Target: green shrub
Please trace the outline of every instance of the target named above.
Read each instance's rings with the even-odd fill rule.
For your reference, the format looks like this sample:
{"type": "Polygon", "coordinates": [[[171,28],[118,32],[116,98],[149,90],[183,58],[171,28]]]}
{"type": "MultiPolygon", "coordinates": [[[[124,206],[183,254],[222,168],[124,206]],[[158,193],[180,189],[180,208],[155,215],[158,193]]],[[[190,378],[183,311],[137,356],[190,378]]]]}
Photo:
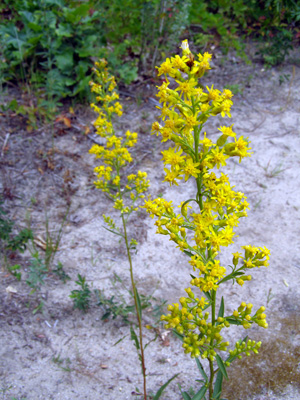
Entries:
{"type": "Polygon", "coordinates": [[[3,0],[7,7],[2,10],[0,28],[0,39],[2,43],[0,71],[4,74],[6,79],[16,79],[33,84],[37,87],[45,87],[48,96],[59,98],[81,94],[85,96],[90,76],[90,70],[92,65],[91,56],[98,57],[100,49],[103,45],[103,27],[101,13],[93,9],[93,0],[82,3],[64,0],[3,0]]]}

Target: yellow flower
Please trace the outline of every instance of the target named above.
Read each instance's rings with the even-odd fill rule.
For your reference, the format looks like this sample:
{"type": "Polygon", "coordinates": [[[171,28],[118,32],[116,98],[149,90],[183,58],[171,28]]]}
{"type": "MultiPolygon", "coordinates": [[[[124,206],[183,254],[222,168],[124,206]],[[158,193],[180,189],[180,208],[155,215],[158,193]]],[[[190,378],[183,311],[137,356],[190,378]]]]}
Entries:
{"type": "Polygon", "coordinates": [[[192,159],[187,159],[186,163],[184,164],[182,168],[185,174],[185,181],[187,181],[191,175],[196,178],[198,178],[197,177],[200,172],[200,171],[197,167],[201,163],[194,163],[192,159]]]}

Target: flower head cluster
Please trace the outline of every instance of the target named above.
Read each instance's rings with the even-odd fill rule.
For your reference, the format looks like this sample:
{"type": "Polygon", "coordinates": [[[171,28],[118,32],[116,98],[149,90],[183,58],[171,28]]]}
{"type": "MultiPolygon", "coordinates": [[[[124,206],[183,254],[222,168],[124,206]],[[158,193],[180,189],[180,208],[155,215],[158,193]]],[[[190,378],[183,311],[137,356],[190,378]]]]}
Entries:
{"type": "Polygon", "coordinates": [[[144,206],[151,217],[156,217],[157,233],[169,236],[179,249],[189,256],[189,263],[193,269],[191,286],[205,295],[207,300],[196,298],[191,288],[186,289],[189,297],[180,299],[181,306],[173,303],[168,309],[170,313],[162,318],[166,323],[166,327],[176,329],[183,337],[183,348],[194,357],[203,357],[213,361],[218,351],[226,350],[228,342],[224,341],[220,333],[223,328],[229,327],[231,323],[242,325],[246,330],[254,322],[263,327],[267,326],[262,306],[255,314],[251,315],[252,306],[245,304],[226,317],[223,310],[217,317],[215,313],[216,292],[220,284],[230,280],[242,285],[252,277],[245,272],[255,267],[268,266],[269,250],[248,245],[243,247],[244,255],[237,252],[233,254],[233,263],[230,274],[220,263],[218,257],[221,247],[232,244],[240,218],[247,216],[248,203],[244,194],[235,190],[230,184],[228,176],[221,171],[225,166],[229,158],[238,157],[239,161],[251,155],[248,138],[238,137],[233,129],[233,124],[219,126],[220,133],[215,142],[203,129],[205,122],[210,118],[218,115],[231,117],[232,93],[227,89],[220,91],[213,86],[204,88],[198,84],[198,80],[210,67],[211,54],[193,56],[186,40],[182,44],[182,56],[169,57],[158,69],[158,75],[164,75],[164,80],[157,93],[161,106],[161,123],[155,121],[152,126],[152,133],[161,136],[162,142],[169,141],[174,145],[162,152],[166,182],[176,185],[189,179],[195,179],[197,189],[194,197],[187,200],[180,205],[180,213],[175,212],[173,204],[161,198],[146,200],[144,206]],[[213,313],[204,312],[210,305],[213,313]]]}
{"type": "Polygon", "coordinates": [[[127,177],[122,175],[122,169],[133,160],[129,148],[134,147],[137,142],[138,137],[138,133],[128,131],[123,135],[116,135],[112,122],[113,114],[122,115],[122,106],[117,100],[120,98],[115,90],[116,85],[115,78],[108,72],[106,60],[101,60],[95,63],[94,71],[98,82],[90,82],[91,91],[96,93],[96,99],[100,104],[100,106],[93,103],[91,106],[98,116],[94,124],[96,129],[96,133],[105,139],[105,145],[94,144],[90,150],[90,153],[95,155],[96,159],[100,159],[102,163],[94,169],[98,180],[94,182],[96,187],[100,189],[113,199],[114,203],[114,208],[124,213],[128,214],[137,209],[135,204],[137,200],[142,198],[149,185],[146,172],[138,171],[138,173],[129,175],[127,177]]]}

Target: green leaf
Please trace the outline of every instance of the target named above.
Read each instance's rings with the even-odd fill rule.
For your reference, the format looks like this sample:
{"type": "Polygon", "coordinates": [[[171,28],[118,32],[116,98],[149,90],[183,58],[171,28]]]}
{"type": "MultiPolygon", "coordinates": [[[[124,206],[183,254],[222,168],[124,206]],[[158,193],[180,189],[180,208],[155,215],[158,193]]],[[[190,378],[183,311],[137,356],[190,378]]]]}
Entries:
{"type": "Polygon", "coordinates": [[[104,226],[103,227],[103,228],[110,232],[114,234],[122,237],[123,239],[124,236],[118,232],[112,230],[104,226]]]}
{"type": "Polygon", "coordinates": [[[178,384],[179,389],[184,400],[192,400],[190,396],[187,392],[182,392],[181,387],[181,386],[182,385],[178,384]]]}
{"type": "Polygon", "coordinates": [[[207,388],[208,387],[204,386],[193,396],[192,400],[200,400],[204,398],[202,397],[204,397],[207,390],[207,388]]]}
{"type": "Polygon", "coordinates": [[[208,379],[208,378],[205,372],[201,363],[197,357],[196,359],[196,363],[199,370],[202,376],[207,383],[208,379]]]}
{"type": "Polygon", "coordinates": [[[136,334],[132,326],[130,328],[131,336],[131,340],[133,340],[135,344],[135,346],[137,349],[138,350],[140,349],[140,345],[136,334]]]}
{"type": "Polygon", "coordinates": [[[142,318],[142,308],[140,298],[136,287],[134,287],[137,303],[137,310],[139,317],[140,321],[142,318]]]}
{"type": "Polygon", "coordinates": [[[158,400],[166,387],[170,384],[170,382],[176,378],[179,374],[180,373],[176,374],[171,378],[163,385],[162,385],[153,398],[153,400],[158,400]]]}
{"type": "Polygon", "coordinates": [[[222,295],[220,307],[218,315],[218,318],[221,317],[223,318],[224,316],[224,299],[222,295]]]}
{"type": "Polygon", "coordinates": [[[78,84],[75,87],[73,91],[73,94],[74,96],[83,91],[88,87],[88,84],[91,79],[90,76],[86,76],[84,79],[80,80],[78,84]]]}
{"type": "Polygon", "coordinates": [[[128,335],[126,335],[124,336],[115,343],[112,345],[115,346],[125,339],[128,335]]]}
{"type": "Polygon", "coordinates": [[[185,250],[184,249],[184,253],[190,257],[194,256],[192,255],[194,254],[189,251],[185,250]]]}
{"type": "Polygon", "coordinates": [[[73,33],[73,31],[72,26],[68,24],[64,24],[60,23],[58,27],[55,31],[56,35],[60,37],[72,37],[73,33]]]}
{"type": "Polygon", "coordinates": [[[226,367],[222,359],[219,355],[216,355],[216,360],[218,365],[221,372],[225,378],[227,380],[228,380],[228,376],[227,374],[226,367]]]}
{"type": "Polygon", "coordinates": [[[175,336],[180,340],[183,341],[184,337],[183,335],[178,332],[174,329],[172,331],[175,336]]]}
{"type": "Polygon", "coordinates": [[[203,292],[203,293],[211,303],[212,299],[209,292],[203,292]]]}
{"type": "Polygon", "coordinates": [[[226,322],[227,321],[232,325],[240,325],[238,326],[242,325],[242,322],[238,320],[231,318],[226,318],[226,322]]]}
{"type": "Polygon", "coordinates": [[[213,396],[216,400],[219,400],[220,395],[222,391],[223,375],[221,371],[219,371],[217,375],[216,382],[215,380],[213,396]]]}
{"type": "Polygon", "coordinates": [[[73,53],[70,49],[69,51],[65,51],[64,54],[58,55],[55,56],[57,66],[60,71],[65,72],[69,72],[72,68],[74,63],[73,58],[73,53]]]}
{"type": "Polygon", "coordinates": [[[62,7],[64,6],[64,1],[62,0],[45,0],[45,4],[52,6],[50,5],[56,5],[62,7]]]}

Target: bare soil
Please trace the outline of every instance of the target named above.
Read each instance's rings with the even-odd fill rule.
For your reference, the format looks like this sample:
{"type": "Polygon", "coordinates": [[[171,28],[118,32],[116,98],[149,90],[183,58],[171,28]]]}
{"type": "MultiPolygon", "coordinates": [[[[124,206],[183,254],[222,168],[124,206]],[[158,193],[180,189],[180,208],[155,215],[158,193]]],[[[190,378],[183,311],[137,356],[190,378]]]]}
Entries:
{"type": "MultiPolygon", "coordinates": [[[[45,400],[124,399],[138,398],[136,388],[142,389],[140,366],[129,332],[129,324],[121,317],[101,319],[107,309],[97,305],[96,289],[100,290],[103,296],[124,305],[132,303],[129,293],[129,273],[124,249],[116,237],[103,228],[102,213],[114,214],[111,203],[93,184],[93,169],[97,164],[88,152],[96,138],[91,122],[96,118],[86,106],[76,106],[72,114],[66,104],[60,119],[52,124],[38,124],[38,128],[30,132],[26,129],[26,119],[9,111],[0,115],[0,156],[2,205],[18,229],[30,225],[36,239],[46,240],[46,219],[52,236],[56,238],[65,217],[62,237],[53,264],[40,291],[32,295],[26,281],[31,256],[28,250],[23,255],[13,254],[7,262],[10,266],[19,262],[22,266],[22,278],[19,282],[9,273],[3,259],[0,272],[0,398],[7,399],[45,400]],[[87,313],[74,308],[70,293],[79,287],[75,284],[78,273],[85,277],[92,291],[91,305],[87,313]],[[59,261],[71,279],[64,284],[52,270],[59,261]],[[43,310],[32,314],[42,300],[43,310]]],[[[229,284],[222,289],[227,311],[231,311],[244,301],[267,306],[269,330],[253,328],[245,333],[252,338],[263,342],[260,354],[237,362],[230,370],[230,382],[226,384],[224,396],[231,400],[300,399],[300,391],[300,115],[300,65],[290,60],[281,67],[266,70],[259,64],[247,65],[233,56],[224,57],[215,53],[214,67],[202,83],[222,89],[225,84],[236,90],[231,120],[215,118],[206,124],[207,136],[216,137],[220,124],[234,123],[235,131],[250,138],[254,155],[240,163],[230,160],[226,171],[238,190],[245,192],[250,204],[249,217],[240,222],[236,244],[222,253],[223,266],[230,258],[230,254],[246,244],[265,246],[271,250],[270,266],[253,272],[253,280],[242,288],[229,284]],[[280,84],[280,76],[289,75],[289,79],[280,84]]],[[[180,373],[163,394],[162,400],[181,400],[178,384],[185,390],[196,389],[199,376],[195,362],[183,353],[180,341],[158,324],[159,312],[165,302],[176,302],[189,284],[189,266],[185,257],[164,237],[156,236],[153,221],[141,211],[130,222],[131,235],[137,237],[139,244],[134,260],[135,275],[139,292],[146,297],[152,295],[151,304],[144,312],[144,323],[157,326],[158,339],[146,348],[149,394],[175,374],[180,373]]],[[[195,190],[191,182],[172,188],[163,183],[163,170],[160,153],[164,148],[157,137],[150,135],[150,126],[157,116],[154,85],[150,83],[121,90],[124,114],[117,124],[119,131],[130,129],[139,132],[139,143],[134,153],[133,171],[137,168],[148,172],[151,183],[150,193],[154,196],[162,194],[176,204],[192,196],[195,190]]],[[[245,336],[241,328],[228,332],[228,338],[233,341],[245,336]]],[[[16,89],[10,89],[4,94],[7,101],[15,97],[24,102],[16,89]]],[[[155,332],[144,329],[144,342],[155,339],[155,332]]],[[[45,257],[41,241],[39,255],[45,257]]]]}

